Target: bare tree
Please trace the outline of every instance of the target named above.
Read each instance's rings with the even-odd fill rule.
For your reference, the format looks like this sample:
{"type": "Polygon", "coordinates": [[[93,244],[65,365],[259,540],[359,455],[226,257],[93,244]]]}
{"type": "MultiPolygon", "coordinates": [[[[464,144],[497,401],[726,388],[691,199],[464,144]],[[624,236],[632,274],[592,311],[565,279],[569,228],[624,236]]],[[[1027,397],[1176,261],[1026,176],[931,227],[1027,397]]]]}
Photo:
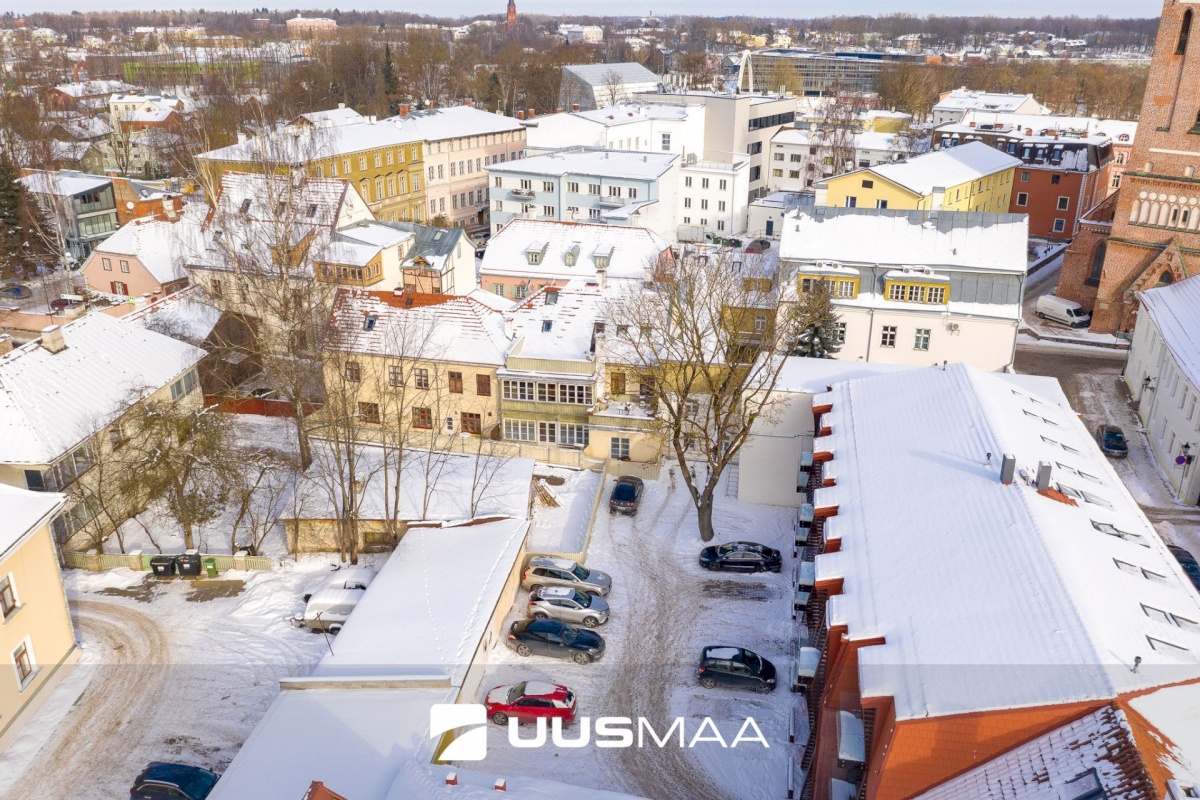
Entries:
{"type": "Polygon", "coordinates": [[[270,449],[243,451],[234,471],[230,494],[236,504],[235,516],[230,526],[229,548],[232,554],[244,548],[257,555],[265,539],[278,522],[285,508],[289,493],[294,484],[296,470],[292,458],[270,449]]]}
{"type": "Polygon", "coordinates": [[[504,489],[498,483],[508,462],[507,449],[491,438],[482,437],[475,437],[470,488],[470,514],[472,518],[477,516],[482,506],[500,497],[504,489]]]}
{"type": "Polygon", "coordinates": [[[602,87],[597,105],[602,106],[610,106],[625,102],[628,98],[622,76],[614,70],[610,70],[604,74],[602,87]]]}
{"type": "Polygon", "coordinates": [[[755,420],[773,411],[774,389],[786,355],[795,345],[798,334],[796,304],[781,304],[775,276],[766,272],[766,265],[749,255],[726,250],[683,254],[668,275],[660,273],[652,284],[626,290],[611,301],[606,329],[614,332],[605,342],[609,362],[629,366],[652,390],[657,414],[655,431],[675,457],[697,511],[700,535],[705,542],[713,539],[712,513],[717,482],[745,442],[755,420]],[[693,474],[690,462],[706,462],[707,470],[693,474]]]}

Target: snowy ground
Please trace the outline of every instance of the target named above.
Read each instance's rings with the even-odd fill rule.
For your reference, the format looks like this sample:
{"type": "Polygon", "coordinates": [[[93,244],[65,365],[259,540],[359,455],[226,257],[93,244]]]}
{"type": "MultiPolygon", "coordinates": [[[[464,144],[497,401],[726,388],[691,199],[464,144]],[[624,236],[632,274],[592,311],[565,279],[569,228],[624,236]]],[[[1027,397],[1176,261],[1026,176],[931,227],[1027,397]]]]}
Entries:
{"type": "Polygon", "coordinates": [[[68,570],[65,581],[85,659],[52,696],[46,707],[0,759],[0,798],[71,798],[75,800],[106,800],[126,796],[136,774],[151,760],[181,761],[220,770],[228,764],[277,693],[280,676],[307,673],[326,650],[325,638],[291,626],[284,620],[303,611],[302,595],[317,588],[328,578],[334,558],[314,556],[287,562],[273,572],[228,572],[218,581],[155,581],[144,574],[121,569],[100,573],[68,570]],[[223,588],[235,595],[200,601],[197,592],[223,588]]]}
{"type": "Polygon", "coordinates": [[[556,507],[546,505],[539,497],[535,501],[535,511],[529,534],[528,549],[530,553],[574,553],[582,550],[593,505],[600,484],[601,474],[590,470],[576,470],[539,464],[535,470],[535,476],[548,478],[544,483],[546,489],[560,505],[556,507]]]}
{"type": "Polygon", "coordinates": [[[1116,345],[1127,346],[1128,342],[1109,334],[1092,333],[1086,328],[1072,328],[1053,321],[1040,319],[1036,312],[1036,300],[1043,295],[1055,293],[1062,266],[1062,256],[1060,256],[1029,278],[1027,282],[1023,304],[1021,330],[1024,336],[1030,339],[1051,337],[1057,340],[1068,340],[1084,345],[1116,345]]]}
{"type": "MultiPolygon", "coordinates": [[[[787,690],[786,680],[795,646],[796,624],[791,620],[792,510],[740,504],[720,491],[715,519],[719,542],[747,538],[780,548],[786,556],[782,575],[729,575],[702,571],[696,560],[701,547],[692,506],[681,480],[674,487],[668,479],[648,483],[636,517],[599,515],[586,564],[613,574],[612,619],[598,630],[606,639],[606,654],[601,662],[584,666],[538,656],[522,659],[500,642],[491,654],[483,690],[529,678],[562,682],[576,691],[581,716],[646,716],[660,733],[677,717],[685,717],[689,738],[707,716],[730,742],[748,715],[755,719],[770,744],[769,750],[754,744],[723,750],[719,744],[700,744],[694,749],[512,748],[500,728],[491,731],[488,759],[472,766],[492,773],[546,777],[591,787],[624,791],[658,800],[784,797],[788,759],[797,757],[796,747],[787,745],[789,722],[798,711],[804,720],[803,699],[787,690]],[[782,687],[768,697],[722,687],[706,691],[697,684],[694,671],[701,648],[708,645],[740,645],[755,651],[777,664],[782,687]]],[[[527,594],[520,593],[509,621],[523,618],[527,594]]]]}

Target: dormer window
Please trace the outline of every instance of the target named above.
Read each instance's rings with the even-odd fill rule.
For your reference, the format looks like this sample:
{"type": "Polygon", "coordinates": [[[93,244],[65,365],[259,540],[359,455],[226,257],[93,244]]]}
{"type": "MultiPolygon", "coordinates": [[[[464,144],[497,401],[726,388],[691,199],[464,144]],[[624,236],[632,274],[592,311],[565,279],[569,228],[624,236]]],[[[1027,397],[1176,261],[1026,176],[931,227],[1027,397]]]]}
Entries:
{"type": "Polygon", "coordinates": [[[540,264],[541,260],[541,252],[534,252],[530,251],[532,252],[527,253],[527,260],[530,265],[536,265],[540,264]]]}
{"type": "Polygon", "coordinates": [[[242,201],[240,208],[240,213],[247,214],[251,206],[252,200],[251,198],[247,198],[242,201]]]}
{"type": "Polygon", "coordinates": [[[574,244],[564,253],[563,260],[565,266],[572,267],[577,264],[580,247],[578,243],[574,244]]]}
{"type": "Polygon", "coordinates": [[[609,260],[608,256],[597,256],[595,259],[595,264],[596,268],[601,269],[607,269],[609,264],[609,260]]]}
{"type": "Polygon", "coordinates": [[[558,301],[559,293],[557,290],[547,290],[545,294],[545,305],[556,305],[558,301]]]}
{"type": "Polygon", "coordinates": [[[315,217],[317,212],[318,208],[317,204],[309,204],[308,212],[308,216],[310,219],[315,217]]]}
{"type": "Polygon", "coordinates": [[[369,313],[365,316],[364,321],[363,330],[369,332],[373,330],[377,322],[377,315],[374,313],[369,313]]]}

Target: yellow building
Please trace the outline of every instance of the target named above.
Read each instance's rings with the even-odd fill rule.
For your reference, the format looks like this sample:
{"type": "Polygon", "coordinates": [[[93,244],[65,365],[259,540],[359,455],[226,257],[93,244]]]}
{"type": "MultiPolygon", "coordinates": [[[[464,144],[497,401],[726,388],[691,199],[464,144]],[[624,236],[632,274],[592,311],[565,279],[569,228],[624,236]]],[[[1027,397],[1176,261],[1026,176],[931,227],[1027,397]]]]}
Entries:
{"type": "Polygon", "coordinates": [[[373,117],[361,117],[361,121],[338,124],[320,118],[315,125],[309,119],[289,125],[279,133],[257,137],[196,156],[206,188],[217,187],[224,172],[281,173],[300,171],[310,178],[334,178],[352,183],[377,220],[423,222],[425,218],[424,143],[413,134],[386,120],[380,122],[373,117]]]}
{"type": "Polygon", "coordinates": [[[0,530],[0,656],[7,668],[0,671],[0,753],[6,748],[79,658],[49,523],[67,504],[62,494],[29,491],[0,484],[0,505],[4,510],[5,523],[0,530]]]}
{"type": "Polygon", "coordinates": [[[1022,163],[1017,159],[980,142],[969,143],[915,157],[907,161],[879,165],[828,178],[816,185],[818,206],[914,210],[944,210],[999,213],[1008,213],[1016,165],[1022,163]]]}

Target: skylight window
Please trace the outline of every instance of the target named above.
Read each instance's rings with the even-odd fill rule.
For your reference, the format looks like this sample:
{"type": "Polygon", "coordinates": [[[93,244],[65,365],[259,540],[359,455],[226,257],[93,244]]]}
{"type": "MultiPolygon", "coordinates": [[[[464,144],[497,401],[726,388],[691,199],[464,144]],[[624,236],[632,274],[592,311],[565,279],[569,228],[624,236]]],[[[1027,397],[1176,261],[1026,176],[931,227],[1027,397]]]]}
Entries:
{"type": "Polygon", "coordinates": [[[1139,534],[1123,531],[1108,523],[1092,520],[1092,524],[1095,529],[1101,532],[1124,540],[1133,542],[1144,547],[1150,546],[1146,541],[1144,537],[1139,534]]]}
{"type": "Polygon", "coordinates": [[[1098,483],[1102,483],[1101,479],[1093,475],[1081,471],[1057,461],[1056,463],[1058,467],[1063,470],[1091,481],[1098,483]]]}
{"type": "Polygon", "coordinates": [[[1154,651],[1164,654],[1181,661],[1188,662],[1193,662],[1196,660],[1194,654],[1186,648],[1153,637],[1147,636],[1147,640],[1154,651]]]}
{"type": "Polygon", "coordinates": [[[1143,604],[1142,607],[1145,614],[1150,618],[1156,621],[1174,626],[1195,633],[1200,632],[1200,624],[1192,620],[1152,607],[1143,604]]]}
{"type": "Polygon", "coordinates": [[[1104,498],[1094,494],[1069,486],[1059,483],[1058,490],[1068,496],[1095,505],[1110,509],[1113,508],[1112,504],[1104,498]]]}
{"type": "Polygon", "coordinates": [[[1148,580],[1166,582],[1167,580],[1166,576],[1154,572],[1143,568],[1131,563],[1123,561],[1119,559],[1114,559],[1114,564],[1120,569],[1128,574],[1142,577],[1148,580]]]}

